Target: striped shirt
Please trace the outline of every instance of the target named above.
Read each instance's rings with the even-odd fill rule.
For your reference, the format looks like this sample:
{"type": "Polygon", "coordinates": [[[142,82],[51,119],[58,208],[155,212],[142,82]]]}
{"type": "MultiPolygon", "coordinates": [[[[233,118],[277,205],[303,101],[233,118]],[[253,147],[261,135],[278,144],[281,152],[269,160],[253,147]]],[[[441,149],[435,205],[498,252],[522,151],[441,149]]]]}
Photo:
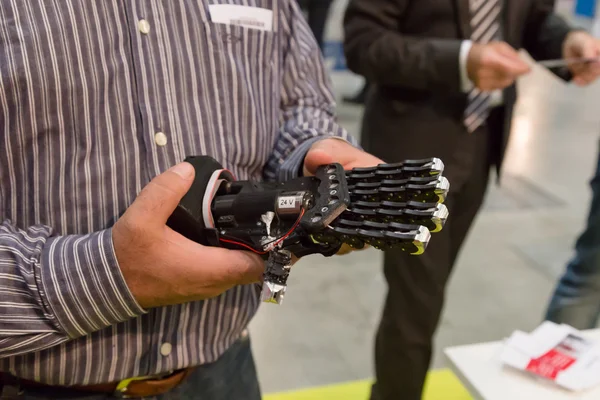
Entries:
{"type": "Polygon", "coordinates": [[[190,155],[211,155],[241,179],[287,179],[298,176],[304,155],[314,141],[333,135],[353,141],[334,119],[334,99],[317,44],[294,0],[115,0],[92,1],[64,0],[0,0],[0,370],[28,379],[61,385],[111,382],[130,377],[158,374],[185,367],[214,361],[242,334],[260,304],[258,285],[239,286],[211,300],[146,310],[141,309],[126,287],[112,248],[111,227],[149,180],[190,155]],[[273,29],[269,31],[212,21],[209,5],[221,3],[236,4],[273,10],[273,29]]]}

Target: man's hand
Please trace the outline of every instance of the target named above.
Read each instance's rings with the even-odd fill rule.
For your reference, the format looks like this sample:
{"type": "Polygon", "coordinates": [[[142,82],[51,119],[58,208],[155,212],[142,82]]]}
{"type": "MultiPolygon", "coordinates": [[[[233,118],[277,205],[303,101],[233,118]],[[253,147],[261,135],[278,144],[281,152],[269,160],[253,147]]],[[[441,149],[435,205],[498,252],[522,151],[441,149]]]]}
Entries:
{"type": "Polygon", "coordinates": [[[303,172],[304,176],[313,176],[319,166],[332,163],[339,163],[347,170],[358,167],[368,167],[380,164],[385,162],[380,159],[353,146],[349,143],[343,140],[328,138],[314,143],[309,150],[305,158],[303,172]]]}
{"type": "MultiPolygon", "coordinates": [[[[576,58],[596,58],[600,56],[600,41],[591,35],[583,31],[574,31],[568,34],[563,44],[563,58],[567,59],[576,58]]],[[[595,61],[591,62],[573,63],[568,66],[574,76],[573,81],[580,86],[585,86],[597,79],[600,74],[600,62],[595,61]]]]}
{"type": "Polygon", "coordinates": [[[116,256],[126,282],[139,304],[144,308],[148,308],[205,299],[216,296],[236,285],[260,282],[264,268],[264,261],[256,255],[249,252],[231,250],[215,247],[206,247],[189,240],[166,226],[166,222],[190,187],[194,177],[194,168],[188,163],[181,163],[153,179],[142,191],[113,228],[113,240],[116,256]]]}
{"type": "MultiPolygon", "coordinates": [[[[305,157],[303,171],[304,176],[313,176],[319,166],[332,163],[340,163],[346,171],[356,167],[369,167],[383,163],[382,160],[361,150],[342,140],[334,139],[323,139],[312,145],[305,157]]],[[[353,250],[350,246],[343,244],[337,255],[347,254],[353,250]]]]}
{"type": "Polygon", "coordinates": [[[531,68],[527,63],[520,58],[518,52],[505,42],[491,42],[486,44],[473,43],[468,56],[467,63],[467,69],[468,77],[479,90],[484,91],[491,91],[499,89],[503,89],[512,85],[518,77],[530,72],[531,68]]]}

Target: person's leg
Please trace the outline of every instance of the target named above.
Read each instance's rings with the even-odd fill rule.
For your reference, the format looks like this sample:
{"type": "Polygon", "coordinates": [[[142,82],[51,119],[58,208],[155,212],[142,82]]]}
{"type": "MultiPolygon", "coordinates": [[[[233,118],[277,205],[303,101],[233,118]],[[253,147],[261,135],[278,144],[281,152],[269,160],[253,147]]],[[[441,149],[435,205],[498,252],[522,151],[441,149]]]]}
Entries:
{"type": "Polygon", "coordinates": [[[472,168],[468,181],[457,191],[452,191],[452,181],[447,205],[450,212],[445,229],[432,235],[431,241],[424,254],[417,256],[408,256],[399,252],[390,251],[384,254],[384,271],[389,288],[375,342],[376,383],[372,387],[371,400],[416,400],[421,399],[423,387],[431,361],[433,345],[433,339],[443,308],[446,286],[459,251],[476,215],[482,204],[487,187],[489,166],[486,156],[487,141],[485,131],[479,136],[474,136],[464,150],[476,155],[473,159],[472,168]]]}
{"type": "Polygon", "coordinates": [[[592,197],[586,227],[576,241],[574,256],[567,265],[564,273],[559,280],[549,303],[545,319],[558,323],[564,323],[579,329],[592,329],[596,327],[600,310],[600,155],[599,157],[596,172],[590,183],[592,191],[592,197]]]}
{"type": "Polygon", "coordinates": [[[299,6],[304,13],[307,13],[308,11],[308,5],[310,1],[311,0],[297,0],[297,2],[299,6]]]}
{"type": "MultiPolygon", "coordinates": [[[[425,253],[417,257],[411,257],[397,251],[386,251],[384,255],[384,274],[389,287],[375,339],[375,382],[372,388],[371,400],[391,400],[395,399],[412,400],[420,400],[423,385],[430,362],[432,347],[431,341],[440,314],[449,267],[450,239],[449,229],[439,233],[433,239],[425,253]]],[[[448,222],[448,228],[454,222],[448,222]]]]}
{"type": "Polygon", "coordinates": [[[322,52],[324,48],[324,34],[327,21],[332,0],[309,0],[307,5],[308,15],[308,22],[320,48],[322,52]]]}
{"type": "Polygon", "coordinates": [[[161,397],[159,400],[261,400],[261,394],[249,336],[247,336],[236,343],[218,360],[214,363],[205,365],[198,368],[187,378],[185,382],[172,392],[161,397]]]}

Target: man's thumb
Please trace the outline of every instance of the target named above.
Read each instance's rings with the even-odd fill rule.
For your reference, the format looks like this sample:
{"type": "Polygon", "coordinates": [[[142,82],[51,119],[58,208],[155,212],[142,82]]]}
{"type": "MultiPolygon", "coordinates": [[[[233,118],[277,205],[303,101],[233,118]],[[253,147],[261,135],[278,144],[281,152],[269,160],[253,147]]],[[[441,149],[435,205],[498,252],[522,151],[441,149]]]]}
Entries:
{"type": "Polygon", "coordinates": [[[305,158],[303,172],[304,176],[313,176],[321,165],[329,164],[334,162],[333,156],[328,152],[326,150],[317,148],[308,152],[305,158]]]}
{"type": "Polygon", "coordinates": [[[161,224],[165,224],[183,197],[187,192],[192,184],[195,175],[195,171],[192,165],[186,162],[183,162],[172,167],[168,170],[157,176],[153,179],[145,186],[127,212],[137,214],[136,217],[142,218],[161,224]]]}

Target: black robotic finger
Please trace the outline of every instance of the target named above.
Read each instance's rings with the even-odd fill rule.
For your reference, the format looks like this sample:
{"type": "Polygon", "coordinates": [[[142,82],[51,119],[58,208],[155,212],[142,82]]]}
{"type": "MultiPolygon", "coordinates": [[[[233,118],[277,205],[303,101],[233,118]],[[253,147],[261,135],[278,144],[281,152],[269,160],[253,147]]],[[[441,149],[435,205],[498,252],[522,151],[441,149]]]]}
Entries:
{"type": "Polygon", "coordinates": [[[340,244],[341,242],[340,238],[332,231],[323,231],[325,232],[313,234],[313,239],[320,243],[328,244],[332,246],[336,246],[340,244]]]}
{"type": "Polygon", "coordinates": [[[426,227],[418,226],[417,229],[407,232],[400,232],[396,231],[386,232],[386,237],[391,240],[395,241],[395,245],[392,245],[392,248],[399,248],[414,255],[422,254],[428,245],[431,236],[430,232],[426,227]]]}
{"type": "Polygon", "coordinates": [[[347,210],[342,214],[342,218],[353,220],[368,220],[376,218],[377,216],[376,210],[371,209],[371,210],[355,208],[352,208],[347,210]]]}
{"type": "Polygon", "coordinates": [[[444,165],[442,161],[438,158],[427,158],[429,159],[412,160],[408,160],[404,161],[407,170],[413,172],[417,172],[423,176],[426,176],[421,172],[428,172],[429,175],[441,175],[444,170],[444,165]]]}
{"type": "Polygon", "coordinates": [[[405,197],[407,201],[432,202],[439,202],[440,195],[433,190],[424,190],[413,187],[411,185],[407,185],[406,189],[406,193],[405,197]]]}
{"type": "Polygon", "coordinates": [[[335,225],[342,228],[351,229],[356,229],[361,228],[364,222],[362,219],[357,220],[341,219],[333,223],[335,225]]]}
{"type": "Polygon", "coordinates": [[[432,234],[442,230],[448,216],[448,210],[444,204],[437,204],[436,208],[421,209],[413,208],[409,208],[404,211],[405,216],[410,223],[423,225],[429,229],[432,234]]]}
{"type": "Polygon", "coordinates": [[[387,223],[395,223],[417,225],[421,225],[426,227],[431,230],[437,228],[436,222],[434,221],[435,215],[434,210],[426,209],[408,209],[396,210],[379,208],[376,212],[378,219],[387,223]]]}
{"type": "Polygon", "coordinates": [[[383,187],[402,187],[408,184],[411,180],[407,178],[405,179],[384,179],[380,182],[380,186],[383,187]]]}
{"type": "Polygon", "coordinates": [[[377,182],[379,179],[375,172],[359,172],[361,173],[355,172],[357,173],[353,172],[351,173],[346,175],[346,177],[347,181],[351,184],[353,184],[361,182],[377,182]]]}
{"type": "Polygon", "coordinates": [[[445,199],[445,193],[437,193],[434,186],[429,187],[425,186],[415,186],[410,184],[403,187],[381,187],[379,190],[379,196],[382,201],[405,202],[410,200],[427,202],[434,201],[438,202],[441,197],[445,199]]]}
{"type": "Polygon", "coordinates": [[[408,203],[406,202],[383,201],[382,201],[380,204],[380,208],[392,210],[401,210],[406,208],[408,203]]]}
{"type": "Polygon", "coordinates": [[[410,221],[407,217],[403,208],[398,210],[394,209],[387,209],[381,208],[376,210],[376,215],[378,220],[384,222],[388,223],[392,222],[403,223],[410,223],[410,221]]]}
{"type": "Polygon", "coordinates": [[[367,244],[377,249],[382,250],[389,247],[389,246],[385,238],[385,233],[382,231],[373,231],[365,229],[361,229],[357,231],[357,233],[362,241],[367,244]]]}
{"type": "Polygon", "coordinates": [[[353,202],[351,207],[355,208],[371,210],[371,209],[375,209],[379,208],[381,203],[377,201],[365,201],[359,200],[361,201],[353,202]]]}
{"type": "Polygon", "coordinates": [[[384,222],[370,221],[364,221],[362,225],[363,229],[374,230],[379,230],[384,231],[388,229],[388,223],[384,222]]]}
{"type": "Polygon", "coordinates": [[[383,176],[403,176],[407,177],[414,176],[421,176],[423,177],[442,174],[444,170],[444,166],[440,159],[434,158],[429,159],[415,160],[407,160],[399,163],[387,164],[382,164],[378,165],[377,173],[383,176]]]}
{"type": "Polygon", "coordinates": [[[422,227],[421,225],[413,224],[407,224],[392,222],[391,221],[388,225],[388,230],[392,232],[403,233],[401,232],[419,231],[422,227]]]}
{"type": "Polygon", "coordinates": [[[350,196],[352,203],[358,201],[362,201],[375,202],[379,201],[379,189],[357,189],[350,192],[350,196]]]}
{"type": "Polygon", "coordinates": [[[347,171],[347,174],[357,173],[358,174],[368,173],[372,173],[376,172],[378,168],[377,166],[372,166],[374,167],[356,167],[349,171],[347,171]]]}
{"type": "Polygon", "coordinates": [[[379,190],[379,194],[382,201],[405,202],[407,199],[408,194],[405,186],[401,186],[399,187],[381,187],[379,190]]]}
{"type": "Polygon", "coordinates": [[[381,169],[375,172],[375,173],[378,177],[381,180],[386,180],[390,179],[395,180],[407,179],[409,177],[406,172],[403,168],[398,168],[396,169],[387,169],[381,170],[381,169]]]}
{"type": "Polygon", "coordinates": [[[439,204],[440,203],[434,202],[425,202],[413,201],[411,200],[406,203],[404,207],[406,209],[426,210],[430,210],[431,211],[437,208],[439,204]]]}
{"type": "Polygon", "coordinates": [[[352,190],[358,189],[367,190],[371,189],[375,189],[381,186],[383,184],[382,183],[378,181],[376,182],[361,182],[355,183],[357,184],[352,187],[352,190]]]}
{"type": "Polygon", "coordinates": [[[351,247],[356,249],[360,249],[364,248],[365,244],[363,240],[358,236],[356,229],[349,229],[336,227],[332,230],[338,235],[338,237],[342,242],[347,244],[351,247]]]}
{"type": "Polygon", "coordinates": [[[411,178],[406,185],[407,189],[414,190],[418,190],[422,192],[438,193],[440,191],[447,190],[446,184],[447,180],[443,177],[428,177],[426,178],[411,178]]]}

